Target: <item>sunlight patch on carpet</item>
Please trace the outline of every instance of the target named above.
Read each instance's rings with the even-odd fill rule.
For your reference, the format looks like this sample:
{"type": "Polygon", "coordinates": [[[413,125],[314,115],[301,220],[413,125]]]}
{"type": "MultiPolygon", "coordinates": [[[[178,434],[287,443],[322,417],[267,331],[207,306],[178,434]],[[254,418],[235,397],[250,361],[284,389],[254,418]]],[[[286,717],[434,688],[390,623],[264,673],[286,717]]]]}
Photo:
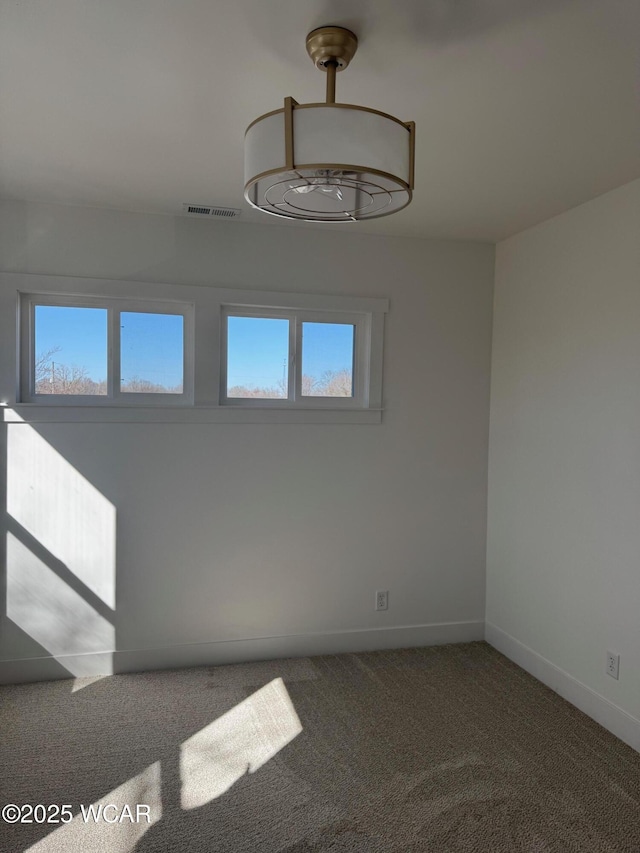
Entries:
{"type": "Polygon", "coordinates": [[[246,773],[254,773],[303,731],[301,724],[282,679],[276,678],[184,742],[180,750],[181,806],[185,811],[202,806],[223,794],[246,773]]]}
{"type": "MultiPolygon", "coordinates": [[[[124,783],[100,797],[93,805],[93,810],[86,821],[81,812],[74,816],[72,821],[63,825],[28,848],[24,853],[58,853],[63,850],[67,853],[87,853],[91,851],[104,851],[110,853],[132,853],[141,838],[162,816],[161,781],[161,766],[159,760],[124,783]],[[136,820],[136,805],[146,805],[149,809],[142,812],[141,819],[136,820]],[[131,811],[133,820],[129,819],[125,810],[126,805],[131,811]],[[149,820],[144,817],[148,812],[149,820]]],[[[85,806],[85,813],[91,810],[92,806],[85,806]]]]}

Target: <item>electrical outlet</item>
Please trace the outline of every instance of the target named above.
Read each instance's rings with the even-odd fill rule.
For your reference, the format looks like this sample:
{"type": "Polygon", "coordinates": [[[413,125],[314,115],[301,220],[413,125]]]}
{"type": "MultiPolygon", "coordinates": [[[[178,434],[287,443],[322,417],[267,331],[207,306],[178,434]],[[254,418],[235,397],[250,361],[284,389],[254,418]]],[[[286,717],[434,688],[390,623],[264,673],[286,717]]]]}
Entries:
{"type": "Polygon", "coordinates": [[[380,590],[376,592],[375,607],[376,611],[388,610],[388,599],[389,593],[385,590],[380,590]]]}
{"type": "Polygon", "coordinates": [[[607,651],[606,656],[606,673],[617,680],[619,677],[619,671],[620,655],[610,651],[607,651]]]}

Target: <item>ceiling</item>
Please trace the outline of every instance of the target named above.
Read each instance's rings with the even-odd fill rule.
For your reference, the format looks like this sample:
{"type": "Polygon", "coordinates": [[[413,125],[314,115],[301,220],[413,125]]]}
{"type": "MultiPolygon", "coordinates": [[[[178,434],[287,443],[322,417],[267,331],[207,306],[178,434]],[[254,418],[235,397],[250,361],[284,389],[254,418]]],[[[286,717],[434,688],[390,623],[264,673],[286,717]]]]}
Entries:
{"type": "Polygon", "coordinates": [[[323,226],[287,222],[288,227],[350,228],[381,234],[496,241],[640,176],[640,3],[636,0],[134,0],[0,0],[0,197],[165,213],[181,213],[183,202],[243,208],[240,221],[283,222],[251,209],[242,199],[244,128],[260,114],[280,107],[286,95],[302,103],[324,99],[324,78],[305,53],[305,34],[319,25],[334,24],[350,27],[359,37],[359,50],[349,69],[337,77],[337,100],[376,108],[417,123],[416,184],[413,204],[395,215],[365,223],[323,226]]]}

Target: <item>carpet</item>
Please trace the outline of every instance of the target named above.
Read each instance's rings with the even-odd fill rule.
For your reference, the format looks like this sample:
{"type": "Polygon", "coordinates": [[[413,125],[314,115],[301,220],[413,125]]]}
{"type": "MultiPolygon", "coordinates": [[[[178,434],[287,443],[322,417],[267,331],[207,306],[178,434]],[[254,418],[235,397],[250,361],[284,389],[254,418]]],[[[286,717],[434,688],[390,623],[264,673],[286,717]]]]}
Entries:
{"type": "Polygon", "coordinates": [[[37,822],[44,812],[32,812],[32,823],[0,824],[0,851],[39,853],[340,853],[481,853],[640,852],[640,755],[483,642],[435,647],[274,661],[0,687],[0,803],[69,806],[55,822],[37,822]],[[111,807],[92,819],[88,806],[111,807]]]}

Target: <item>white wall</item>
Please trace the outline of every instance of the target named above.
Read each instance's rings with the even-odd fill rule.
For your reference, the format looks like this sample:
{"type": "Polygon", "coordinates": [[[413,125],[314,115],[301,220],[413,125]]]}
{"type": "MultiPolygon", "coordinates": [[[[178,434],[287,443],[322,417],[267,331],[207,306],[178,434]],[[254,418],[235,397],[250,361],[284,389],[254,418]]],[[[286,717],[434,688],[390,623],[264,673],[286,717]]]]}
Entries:
{"type": "MultiPolygon", "coordinates": [[[[339,233],[297,227],[259,226],[35,204],[7,203],[0,206],[0,258],[3,271],[390,297],[390,311],[386,320],[383,424],[374,426],[158,424],[38,424],[37,433],[117,509],[116,647],[123,651],[122,666],[180,663],[481,637],[484,614],[489,373],[494,249],[490,245],[357,235],[357,225],[339,233]],[[390,608],[385,614],[373,611],[374,589],[390,589],[390,608]],[[289,640],[240,644],[218,642],[295,635],[289,640]],[[127,658],[124,650],[155,649],[163,651],[127,658]],[[377,630],[454,623],[448,627],[381,631],[377,630]],[[181,644],[208,644],[178,653],[181,644]]],[[[48,654],[46,649],[5,617],[0,660],[24,662],[4,665],[5,678],[29,677],[36,671],[22,660],[48,654]]],[[[16,293],[4,293],[0,309],[14,311],[16,293]]],[[[12,384],[14,364],[2,364],[4,388],[12,384]]],[[[71,630],[70,653],[87,651],[71,630]]]]}
{"type": "MultiPolygon", "coordinates": [[[[497,245],[492,371],[488,533],[487,637],[500,648],[611,727],[617,708],[640,718],[640,181],[636,181],[497,245]],[[605,674],[605,652],[609,649],[621,654],[619,682],[605,674]]],[[[639,731],[631,738],[618,728],[617,732],[640,747],[639,731]]],[[[617,714],[618,723],[631,722],[628,716],[617,714]]]]}

